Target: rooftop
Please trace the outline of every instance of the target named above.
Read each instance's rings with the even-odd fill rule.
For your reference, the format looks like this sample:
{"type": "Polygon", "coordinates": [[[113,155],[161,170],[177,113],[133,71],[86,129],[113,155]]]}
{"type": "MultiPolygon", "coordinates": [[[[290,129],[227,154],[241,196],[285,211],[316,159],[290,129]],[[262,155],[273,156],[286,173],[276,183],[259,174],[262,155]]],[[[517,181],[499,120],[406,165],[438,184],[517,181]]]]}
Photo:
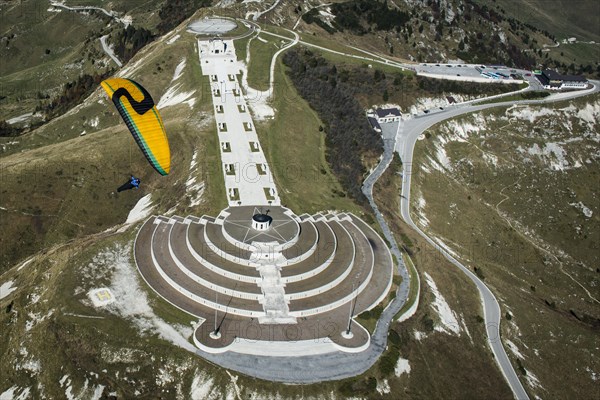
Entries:
{"type": "Polygon", "coordinates": [[[391,115],[399,117],[401,116],[399,109],[395,108],[389,108],[383,109],[378,107],[375,111],[378,117],[381,118],[386,117],[391,115]]]}
{"type": "Polygon", "coordinates": [[[544,70],[543,69],[542,74],[550,80],[566,81],[570,81],[587,82],[586,78],[582,76],[570,75],[563,75],[558,73],[558,72],[551,70],[544,70]]]}
{"type": "Polygon", "coordinates": [[[264,214],[258,213],[252,216],[253,220],[257,222],[268,222],[272,220],[272,218],[266,214],[264,214]]]}
{"type": "Polygon", "coordinates": [[[376,130],[377,132],[381,132],[381,127],[378,122],[377,119],[369,116],[367,117],[369,122],[375,131],[376,130]]]}
{"type": "Polygon", "coordinates": [[[229,207],[224,214],[223,229],[234,239],[243,243],[250,244],[253,242],[276,242],[280,244],[286,243],[299,235],[300,229],[299,225],[296,221],[285,208],[275,206],[271,207],[267,210],[263,210],[253,206],[229,207]],[[252,220],[259,222],[263,222],[272,221],[270,230],[265,232],[257,232],[252,229],[252,220]]]}

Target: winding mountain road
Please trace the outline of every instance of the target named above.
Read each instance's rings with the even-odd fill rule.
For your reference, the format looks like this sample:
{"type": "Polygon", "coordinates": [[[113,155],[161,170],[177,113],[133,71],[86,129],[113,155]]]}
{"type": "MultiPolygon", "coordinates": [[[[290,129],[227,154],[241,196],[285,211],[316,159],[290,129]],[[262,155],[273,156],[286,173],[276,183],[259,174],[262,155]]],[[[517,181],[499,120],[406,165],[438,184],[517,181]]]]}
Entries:
{"type": "MultiPolygon", "coordinates": [[[[475,284],[482,300],[488,342],[500,369],[517,400],[525,400],[529,397],[518,377],[507,355],[500,339],[500,324],[501,312],[499,304],[492,292],[479,278],[446,250],[424,233],[413,221],[409,213],[410,188],[414,147],[418,137],[425,131],[435,124],[454,117],[495,107],[511,106],[517,104],[545,104],[584,96],[600,91],[600,82],[594,81],[591,89],[574,92],[554,94],[543,100],[512,101],[484,104],[476,103],[516,93],[542,89],[534,76],[526,77],[529,86],[518,91],[453,105],[443,110],[433,110],[426,114],[418,115],[411,119],[401,122],[398,128],[395,140],[391,138],[384,138],[384,154],[382,160],[373,172],[364,182],[363,193],[367,196],[385,236],[392,244],[392,252],[398,259],[402,263],[396,243],[384,219],[373,200],[372,193],[372,186],[389,165],[393,152],[388,151],[390,143],[400,155],[404,167],[402,184],[400,209],[402,218],[417,232],[452,263],[467,275],[475,284]]],[[[387,336],[382,330],[382,325],[387,326],[391,320],[391,311],[406,301],[408,285],[400,290],[396,299],[384,312],[375,332],[369,350],[360,355],[354,355],[354,371],[365,370],[366,366],[374,362],[373,356],[381,351],[382,340],[387,336]]],[[[301,41],[295,34],[294,44],[299,43],[326,51],[354,58],[395,66],[400,68],[414,70],[415,65],[402,64],[381,57],[377,59],[348,54],[301,41]]],[[[325,362],[340,361],[339,355],[327,360],[312,360],[308,364],[325,366],[325,362]]],[[[329,376],[322,378],[333,379],[351,375],[349,370],[337,374],[336,378],[329,376]]],[[[305,383],[315,378],[314,372],[298,380],[305,383]]],[[[287,37],[263,30],[264,33],[290,40],[287,37]]],[[[399,265],[400,272],[407,272],[405,266],[399,265]]],[[[404,276],[403,283],[408,284],[409,280],[404,276]]],[[[518,72],[525,75],[528,71],[520,70],[518,72]]],[[[440,80],[445,76],[439,76],[440,80]]]]}
{"type": "Polygon", "coordinates": [[[530,399],[518,377],[507,355],[500,339],[500,329],[501,312],[499,304],[493,293],[489,289],[476,275],[420,229],[413,221],[410,214],[410,188],[413,164],[413,156],[415,144],[420,135],[435,124],[454,117],[495,107],[510,106],[516,104],[543,104],[575,98],[599,92],[600,88],[600,82],[592,81],[594,88],[577,92],[559,93],[542,100],[512,101],[478,105],[471,103],[465,103],[442,110],[419,116],[402,122],[396,140],[396,148],[402,160],[404,169],[402,178],[401,201],[400,210],[402,218],[432,246],[448,260],[466,274],[474,283],[478,290],[482,301],[488,341],[499,367],[510,387],[516,399],[521,400],[530,399]]]}

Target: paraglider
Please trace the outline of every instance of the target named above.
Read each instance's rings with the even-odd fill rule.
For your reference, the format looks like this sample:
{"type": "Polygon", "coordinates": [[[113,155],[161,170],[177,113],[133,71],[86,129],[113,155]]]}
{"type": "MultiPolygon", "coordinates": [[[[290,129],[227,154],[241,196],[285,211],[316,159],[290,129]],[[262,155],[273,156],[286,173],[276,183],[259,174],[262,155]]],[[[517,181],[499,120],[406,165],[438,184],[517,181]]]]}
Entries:
{"type": "Polygon", "coordinates": [[[121,192],[127,190],[134,189],[139,189],[139,186],[141,182],[141,180],[132,175],[129,180],[129,181],[122,185],[117,189],[117,192],[121,192]]]}
{"type": "MultiPolygon", "coordinates": [[[[161,175],[168,175],[170,171],[170,151],[168,141],[161,117],[150,94],[141,85],[130,79],[120,78],[110,78],[101,82],[101,85],[115,105],[119,113],[126,124],[139,147],[152,167],[161,175]]],[[[130,189],[139,187],[140,180],[132,176],[129,182],[119,187],[118,191],[130,189]]]]}

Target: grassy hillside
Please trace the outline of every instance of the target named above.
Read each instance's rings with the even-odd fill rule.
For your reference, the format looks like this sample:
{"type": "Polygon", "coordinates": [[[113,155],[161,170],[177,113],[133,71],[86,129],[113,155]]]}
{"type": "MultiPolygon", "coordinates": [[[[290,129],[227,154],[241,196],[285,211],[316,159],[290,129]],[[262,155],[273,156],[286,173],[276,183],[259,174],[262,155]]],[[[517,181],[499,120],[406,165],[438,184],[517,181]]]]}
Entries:
{"type": "Polygon", "coordinates": [[[391,338],[398,336],[397,349],[401,358],[408,360],[411,369],[410,374],[389,381],[393,393],[403,393],[411,399],[444,398],[488,398],[492,392],[495,398],[511,398],[511,393],[500,371],[494,363],[487,344],[483,314],[477,292],[472,282],[403,222],[400,213],[401,162],[396,157],[374,188],[375,200],[390,226],[398,244],[402,247],[415,263],[421,282],[421,290],[418,309],[413,317],[406,321],[392,325],[391,338]],[[437,298],[427,281],[427,275],[433,280],[460,325],[457,332],[451,331],[443,324],[434,304],[437,298]]]}
{"type": "MultiPolygon", "coordinates": [[[[28,247],[12,243],[15,249],[2,273],[2,283],[9,282],[18,289],[0,301],[0,307],[6,311],[0,317],[4,334],[0,340],[0,361],[9,366],[0,379],[0,389],[58,398],[69,393],[88,399],[96,392],[113,393],[123,398],[156,396],[187,398],[240,394],[244,397],[278,395],[292,399],[355,396],[392,399],[407,385],[409,392],[429,396],[440,393],[440,387],[427,379],[426,365],[440,359],[439,369],[456,368],[459,361],[450,354],[468,353],[475,370],[486,371],[481,383],[468,391],[475,396],[488,392],[505,393],[506,389],[490,361],[475,355],[482,342],[473,345],[466,332],[453,340],[431,333],[437,318],[430,309],[402,327],[428,333],[427,349],[435,342],[435,351],[423,357],[424,347],[394,338],[385,357],[364,375],[339,382],[297,386],[273,384],[225,372],[180,347],[189,341],[191,317],[164,303],[139,280],[131,255],[131,242],[136,232],[134,227],[119,233],[117,229],[139,197],[151,192],[155,212],[213,213],[225,206],[218,157],[209,95],[199,90],[194,95],[193,109],[186,104],[161,109],[172,144],[173,168],[168,178],[159,177],[147,166],[113,109],[98,90],[77,108],[14,143],[4,138],[5,153],[0,160],[7,189],[2,198],[2,238],[18,240],[21,228],[34,221],[41,227],[28,247]],[[109,286],[117,296],[114,304],[102,310],[92,307],[86,294],[90,289],[109,286]],[[142,171],[142,190],[113,195],[114,187],[132,170],[142,171]],[[186,183],[191,176],[206,184],[201,205],[192,208],[186,183]],[[417,372],[397,378],[392,371],[400,351],[413,362],[417,372]],[[196,151],[200,167],[191,169],[191,159],[196,151]],[[28,209],[29,203],[42,209],[41,216],[28,209]],[[15,265],[33,253],[32,261],[15,265]],[[18,185],[32,178],[32,187],[18,185]],[[383,387],[381,396],[374,388],[383,387]],[[88,132],[80,136],[82,127],[88,132]]],[[[277,117],[257,127],[279,185],[283,185],[282,200],[295,210],[312,212],[331,208],[362,212],[348,197],[340,196],[341,189],[324,160],[325,147],[319,120],[307,104],[298,97],[279,62],[277,70],[277,85],[273,104],[278,111],[277,117]]],[[[183,36],[171,45],[158,42],[141,51],[126,68],[127,73],[144,84],[159,99],[169,88],[181,82],[180,92],[194,90],[206,83],[196,63],[194,38],[183,36]],[[183,59],[187,60],[181,78],[171,83],[173,72],[183,59]]],[[[471,295],[452,305],[461,310],[474,336],[484,328],[476,325],[476,299],[471,295]]],[[[463,386],[453,385],[450,393],[465,393],[463,386]]],[[[428,305],[433,299],[431,292],[424,294],[428,305]]],[[[456,381],[448,376],[446,384],[456,381]]],[[[465,369],[464,380],[470,373],[465,369]]]]}
{"type": "Polygon", "coordinates": [[[600,42],[600,32],[598,28],[600,24],[600,6],[594,0],[578,0],[575,7],[573,2],[565,0],[481,0],[476,0],[480,3],[488,5],[489,7],[496,6],[505,10],[507,14],[517,18],[527,23],[547,31],[555,36],[560,40],[575,37],[580,40],[600,42]]]}
{"type": "MultiPolygon", "coordinates": [[[[0,139],[0,279],[5,297],[0,298],[0,364],[0,393],[46,398],[115,396],[121,398],[331,398],[397,399],[400,392],[410,398],[511,398],[511,394],[487,347],[480,303],[473,285],[399,221],[398,209],[398,160],[376,187],[376,198],[398,239],[412,255],[421,277],[421,305],[411,320],[393,324],[385,356],[363,375],[339,382],[292,386],[261,381],[227,372],[189,352],[193,318],[163,301],[139,279],[130,247],[138,227],[122,225],[140,197],[150,194],[154,213],[214,215],[227,206],[211,100],[197,61],[196,40],[181,27],[144,47],[119,73],[143,83],[157,102],[171,89],[189,101],[160,109],[171,142],[172,170],[168,177],[159,177],[146,162],[116,111],[99,88],[65,114],[22,136],[0,139]],[[110,287],[116,295],[116,302],[105,308],[93,308],[86,292],[97,287],[110,287]],[[116,194],[115,189],[133,173],[142,178],[142,189],[116,194]],[[458,323],[450,325],[438,309],[441,295],[458,323]],[[411,372],[395,372],[400,357],[410,362],[411,372]],[[183,74],[174,81],[174,72],[179,66],[183,74]]],[[[419,144],[415,160],[427,168],[416,173],[414,193],[422,195],[419,220],[430,221],[426,228],[463,254],[499,296],[505,316],[502,335],[519,349],[511,354],[531,393],[571,398],[593,395],[597,305],[592,299],[597,279],[595,244],[599,242],[597,188],[584,183],[597,181],[597,98],[590,111],[585,102],[558,105],[580,115],[530,123],[517,115],[492,114],[462,121],[482,128],[462,143],[448,143],[445,150],[453,168],[431,174],[440,158],[438,137],[452,136],[455,124],[440,128],[419,144]],[[564,388],[556,378],[556,365],[565,365],[560,373],[574,383],[564,388]],[[569,165],[562,173],[551,170],[561,156],[569,165]],[[596,122],[580,123],[595,114],[596,122]]],[[[51,12],[44,0],[0,4],[3,22],[0,46],[0,120],[30,112],[82,73],[107,71],[112,65],[100,47],[99,36],[123,30],[119,24],[98,13],[51,12]]],[[[353,211],[375,225],[370,213],[349,198],[326,160],[327,147],[320,117],[298,94],[279,59],[275,70],[274,119],[255,123],[284,204],[299,213],[332,209],[353,211]]],[[[460,44],[452,37],[469,34],[473,43],[490,44],[476,35],[492,26],[479,17],[471,25],[442,25],[441,40],[435,41],[437,25],[429,22],[435,10],[426,9],[398,32],[370,30],[359,36],[343,29],[331,35],[317,23],[300,22],[306,40],[343,50],[348,42],[395,57],[451,58],[460,44]]],[[[435,97],[457,88],[433,84],[390,68],[378,69],[378,88],[388,89],[388,100],[409,108],[417,97],[435,97]]],[[[132,17],[133,25],[160,32],[162,2],[81,0],[77,4],[103,6],[132,17]]],[[[249,82],[263,89],[269,79],[266,69],[280,39],[262,35],[269,43],[252,40],[249,82]]],[[[340,74],[375,82],[376,72],[363,62],[323,53],[340,74]]],[[[284,2],[261,19],[290,27],[309,7],[303,1],[284,2]]],[[[355,96],[364,107],[384,100],[382,92],[356,89],[355,96]]],[[[204,2],[183,0],[168,3],[178,8],[162,27],[179,22],[179,12],[204,2]]],[[[519,26],[517,36],[537,40],[536,49],[551,41],[543,34],[519,26]]],[[[222,12],[240,16],[265,5],[235,4],[222,12]]]]}
{"type": "Polygon", "coordinates": [[[514,107],[467,116],[441,124],[426,134],[416,147],[411,196],[413,219],[432,236],[442,241],[458,254],[467,266],[475,271],[495,293],[503,309],[502,337],[510,357],[530,394],[542,397],[548,394],[562,398],[587,398],[594,394],[597,351],[597,330],[600,325],[597,289],[599,276],[597,244],[600,240],[598,211],[598,185],[589,183],[597,181],[599,161],[597,151],[599,98],[595,97],[542,107],[514,107]],[[558,364],[562,378],[572,383],[566,386],[555,380],[558,364]]]}
{"type": "Polygon", "coordinates": [[[46,97],[53,97],[65,83],[73,80],[83,73],[103,72],[114,66],[109,61],[105,60],[97,37],[108,21],[99,15],[75,15],[65,12],[47,12],[48,2],[39,0],[26,2],[13,2],[13,6],[5,5],[0,8],[0,19],[12,22],[4,26],[0,43],[0,56],[3,61],[0,65],[0,85],[2,89],[0,96],[0,119],[6,119],[34,111],[35,107],[42,103],[46,97]]]}
{"type": "Polygon", "coordinates": [[[124,222],[130,209],[145,193],[152,193],[158,207],[166,211],[180,201],[180,209],[186,209],[180,199],[185,197],[185,182],[190,173],[189,164],[195,149],[203,161],[197,172],[211,189],[206,191],[209,201],[205,206],[214,212],[220,210],[223,203],[217,194],[225,196],[217,175],[208,167],[218,150],[213,127],[210,123],[211,98],[200,89],[205,82],[196,59],[193,37],[189,36],[168,45],[158,42],[141,52],[132,62],[135,68],[130,68],[128,76],[145,85],[157,102],[168,89],[176,66],[187,59],[182,75],[174,85],[181,84],[183,88],[195,88],[193,109],[186,104],[164,108],[162,113],[169,136],[172,155],[172,173],[167,177],[161,177],[149,166],[114,107],[100,87],[80,106],[32,132],[15,139],[1,139],[3,153],[0,162],[3,183],[0,198],[0,236],[3,248],[0,271],[4,271],[18,261],[41,249],[74,238],[101,231],[116,224],[124,222]],[[116,194],[115,189],[133,172],[143,180],[141,191],[116,194]]]}
{"type": "MultiPolygon", "coordinates": [[[[252,87],[258,90],[264,91],[269,89],[270,66],[272,57],[278,50],[279,39],[271,36],[263,35],[259,35],[250,42],[250,63],[248,66],[248,84],[252,87]]],[[[245,52],[243,52],[239,55],[245,57],[245,52]]]]}
{"type": "Polygon", "coordinates": [[[577,7],[564,6],[562,1],[537,2],[531,5],[509,0],[497,3],[485,0],[413,2],[392,2],[352,0],[314,8],[304,6],[305,17],[300,22],[304,36],[313,35],[321,42],[329,40],[337,47],[352,45],[393,58],[421,62],[436,62],[454,60],[477,63],[495,63],[531,68],[541,65],[575,73],[585,73],[589,76],[598,76],[598,44],[583,44],[554,46],[556,37],[562,39],[567,32],[573,32],[565,37],[578,36],[580,40],[590,40],[590,35],[579,35],[574,32],[592,33],[597,36],[597,19],[593,1],[583,1],[583,12],[589,11],[589,17],[584,17],[583,24],[577,17],[582,10],[577,7]],[[562,31],[548,23],[549,20],[561,21],[562,31]],[[562,7],[570,10],[567,17],[558,11],[562,7]],[[567,30],[575,25],[584,27],[567,30]]]}
{"type": "Polygon", "coordinates": [[[573,63],[577,65],[581,64],[585,65],[589,64],[596,69],[600,58],[600,7],[594,0],[579,0],[574,7],[572,2],[561,0],[526,0],[522,1],[508,0],[477,0],[481,4],[505,10],[506,14],[518,19],[525,23],[538,28],[551,34],[559,44],[558,48],[554,45],[546,47],[542,51],[548,54],[548,58],[557,60],[566,65],[573,63]],[[577,38],[577,43],[563,43],[564,39],[577,38]]]}
{"type": "Polygon", "coordinates": [[[307,212],[312,213],[332,209],[352,211],[360,214],[363,210],[345,195],[342,188],[332,172],[325,158],[326,148],[324,134],[318,130],[322,123],[316,114],[297,92],[292,82],[286,74],[284,65],[279,59],[275,71],[277,84],[274,88],[273,106],[277,112],[274,120],[257,123],[257,131],[267,158],[271,166],[284,205],[299,213],[307,212]]]}
{"type": "Polygon", "coordinates": [[[264,382],[227,372],[199,357],[191,351],[193,345],[189,341],[195,319],[168,304],[147,287],[140,278],[131,255],[131,243],[137,231],[133,229],[123,233],[107,232],[82,239],[50,250],[29,263],[22,270],[3,276],[14,282],[18,290],[0,301],[3,311],[0,316],[3,334],[0,338],[0,361],[6,366],[0,378],[0,394],[10,389],[16,396],[26,392],[33,398],[64,398],[70,395],[80,398],[98,398],[103,392],[105,399],[110,394],[119,398],[154,398],[158,395],[164,398],[234,398],[237,392],[245,397],[279,395],[288,398],[317,398],[322,391],[336,392],[336,383],[326,383],[317,385],[291,386],[264,382]],[[89,289],[108,286],[115,295],[115,302],[104,308],[94,308],[87,296],[89,289]]]}
{"type": "MultiPolygon", "coordinates": [[[[101,46],[100,37],[107,35],[107,43],[116,50],[119,58],[123,61],[122,52],[129,54],[142,46],[149,40],[173,29],[182,21],[207,4],[204,0],[180,0],[176,2],[157,2],[117,0],[112,2],[96,1],[66,2],[66,7],[91,6],[104,8],[112,17],[99,10],[72,10],[51,6],[47,0],[30,0],[17,2],[4,2],[0,7],[0,18],[4,21],[0,35],[0,56],[3,61],[0,65],[0,121],[35,111],[60,93],[65,84],[74,81],[82,74],[101,74],[114,70],[118,67],[107,55],[101,46]],[[126,41],[122,40],[126,27],[130,33],[126,41]]],[[[18,127],[41,121],[43,115],[36,115],[24,120],[18,127]]]]}

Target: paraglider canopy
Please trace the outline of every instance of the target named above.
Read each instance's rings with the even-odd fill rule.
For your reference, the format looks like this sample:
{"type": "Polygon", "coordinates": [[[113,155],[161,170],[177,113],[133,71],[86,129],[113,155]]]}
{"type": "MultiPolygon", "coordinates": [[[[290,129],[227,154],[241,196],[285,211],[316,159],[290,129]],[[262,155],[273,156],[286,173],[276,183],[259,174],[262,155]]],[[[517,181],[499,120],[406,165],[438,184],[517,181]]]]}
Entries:
{"type": "Polygon", "coordinates": [[[167,175],[170,171],[170,151],[168,141],[161,117],[149,93],[141,85],[130,79],[118,78],[110,78],[103,81],[101,85],[112,100],[146,158],[156,171],[162,175],[167,175]]]}

